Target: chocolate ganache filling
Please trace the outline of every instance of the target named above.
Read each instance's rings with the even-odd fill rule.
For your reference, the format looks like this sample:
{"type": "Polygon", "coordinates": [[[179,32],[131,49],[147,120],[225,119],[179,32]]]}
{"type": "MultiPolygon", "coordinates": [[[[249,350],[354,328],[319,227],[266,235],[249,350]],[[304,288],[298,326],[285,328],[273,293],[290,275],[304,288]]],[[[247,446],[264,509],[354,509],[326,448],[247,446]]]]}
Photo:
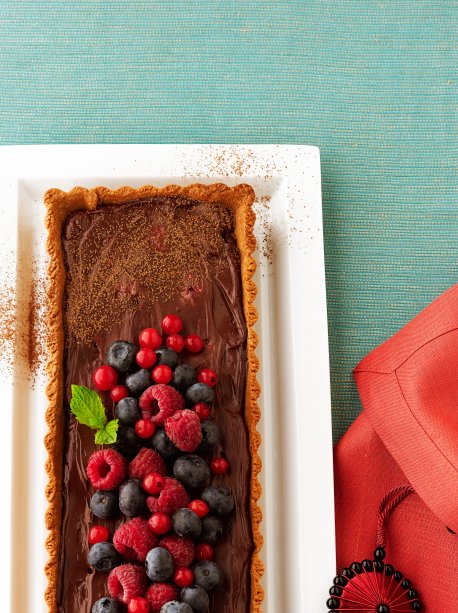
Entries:
{"type": "MultiPolygon", "coordinates": [[[[159,327],[162,317],[174,312],[184,320],[186,333],[197,333],[205,340],[205,350],[199,354],[186,354],[182,361],[196,368],[211,367],[219,374],[212,414],[221,434],[221,445],[232,467],[227,475],[212,475],[211,484],[227,486],[236,500],[235,510],[224,521],[224,533],[215,546],[215,561],[224,573],[224,585],[210,594],[210,611],[216,613],[247,613],[250,605],[250,567],[253,545],[249,508],[250,484],[250,457],[247,428],[244,419],[244,404],[247,365],[246,354],[247,331],[243,312],[239,254],[233,232],[234,221],[231,211],[223,205],[205,203],[181,197],[160,196],[126,203],[102,205],[93,211],[82,210],[71,214],[65,224],[62,237],[67,278],[64,311],[65,339],[64,375],[65,379],[64,409],[66,421],[62,495],[63,499],[62,534],[59,598],[59,610],[63,613],[89,613],[95,600],[107,595],[107,573],[94,572],[87,564],[88,530],[95,523],[107,526],[112,534],[122,520],[105,521],[93,517],[88,503],[93,492],[85,473],[87,463],[95,448],[94,431],[78,424],[70,413],[69,402],[72,383],[93,388],[92,374],[105,360],[106,347],[115,340],[121,339],[137,342],[139,332],[145,327],[159,327]]],[[[109,420],[113,406],[108,394],[102,394],[109,420]]]]}

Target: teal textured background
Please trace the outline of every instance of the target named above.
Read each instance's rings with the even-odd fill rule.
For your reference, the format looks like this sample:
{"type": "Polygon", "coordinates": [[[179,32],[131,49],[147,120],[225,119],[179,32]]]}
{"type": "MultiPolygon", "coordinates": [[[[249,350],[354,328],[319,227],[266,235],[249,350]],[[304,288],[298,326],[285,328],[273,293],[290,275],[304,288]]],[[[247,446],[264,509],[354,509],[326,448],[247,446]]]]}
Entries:
{"type": "Polygon", "coordinates": [[[361,410],[350,372],[362,356],[404,324],[438,294],[457,281],[458,266],[456,188],[457,2],[445,0],[304,0],[238,1],[222,0],[114,1],[2,0],[0,16],[0,144],[84,143],[261,142],[315,144],[321,148],[334,427],[336,441],[361,410]]]}

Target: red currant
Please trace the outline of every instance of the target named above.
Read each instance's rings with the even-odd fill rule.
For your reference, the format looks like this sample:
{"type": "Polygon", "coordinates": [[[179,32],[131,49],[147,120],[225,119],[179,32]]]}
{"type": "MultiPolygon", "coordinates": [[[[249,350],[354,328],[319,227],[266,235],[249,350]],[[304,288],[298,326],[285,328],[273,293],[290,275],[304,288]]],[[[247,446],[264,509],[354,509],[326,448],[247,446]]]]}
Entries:
{"type": "Polygon", "coordinates": [[[183,350],[185,345],[185,341],[183,337],[179,334],[170,334],[166,339],[166,346],[168,347],[177,353],[179,353],[183,350]]]}
{"type": "Polygon", "coordinates": [[[215,474],[222,474],[226,473],[229,468],[229,463],[225,458],[221,457],[216,457],[218,458],[213,458],[210,463],[210,467],[212,472],[215,474]]]}
{"type": "Polygon", "coordinates": [[[203,402],[199,402],[192,407],[192,410],[196,413],[199,418],[200,422],[207,420],[210,414],[210,407],[204,403],[203,402]]]}
{"type": "Polygon", "coordinates": [[[200,336],[192,334],[185,337],[185,345],[187,350],[193,353],[199,353],[203,349],[204,343],[200,336]]]}
{"type": "Polygon", "coordinates": [[[139,336],[139,342],[141,347],[143,348],[158,349],[162,344],[162,336],[158,330],[154,328],[147,328],[142,330],[139,336]]]}
{"type": "Polygon", "coordinates": [[[182,319],[178,316],[174,314],[169,314],[164,317],[162,321],[161,326],[165,334],[175,334],[180,332],[183,327],[183,323],[182,319]]]}
{"type": "Polygon", "coordinates": [[[195,558],[200,561],[212,560],[214,556],[214,548],[211,544],[205,543],[201,543],[196,546],[195,553],[195,558]]]}
{"type": "Polygon", "coordinates": [[[101,542],[107,542],[109,537],[109,530],[105,526],[95,525],[90,528],[88,536],[88,540],[91,545],[101,542]]]}
{"type": "Polygon", "coordinates": [[[213,387],[216,385],[218,377],[215,371],[212,370],[208,368],[201,370],[198,374],[198,382],[207,384],[208,386],[213,387]]]}
{"type": "Polygon", "coordinates": [[[173,377],[173,372],[170,367],[164,364],[155,367],[152,373],[152,377],[155,382],[162,384],[169,384],[173,377]]]}
{"type": "Polygon", "coordinates": [[[157,357],[155,351],[150,348],[146,347],[139,350],[136,355],[136,359],[137,363],[141,368],[146,369],[150,368],[157,362],[157,357]]]}
{"type": "Polygon", "coordinates": [[[158,473],[148,473],[143,479],[142,485],[144,490],[148,493],[152,495],[157,495],[161,492],[164,487],[165,483],[164,481],[164,477],[158,473]]]}
{"type": "Polygon", "coordinates": [[[170,516],[163,512],[156,512],[149,518],[148,522],[152,530],[156,534],[161,535],[167,533],[171,529],[172,523],[170,516]]]}
{"type": "Polygon", "coordinates": [[[137,435],[141,438],[145,439],[149,438],[154,435],[155,429],[155,424],[151,420],[147,419],[139,419],[135,424],[135,431],[137,435]]]}
{"type": "Polygon", "coordinates": [[[191,569],[184,567],[180,567],[174,572],[173,579],[176,585],[180,587],[186,587],[192,585],[194,579],[194,575],[191,569]]]}
{"type": "Polygon", "coordinates": [[[147,600],[141,597],[135,597],[130,600],[128,607],[128,613],[149,613],[149,604],[147,600]]]}
{"type": "Polygon", "coordinates": [[[107,365],[103,365],[96,369],[93,375],[93,381],[96,388],[101,391],[108,391],[116,385],[118,375],[115,369],[107,365]]]}
{"type": "Polygon", "coordinates": [[[128,396],[128,391],[126,387],[122,385],[116,385],[111,389],[110,393],[110,397],[113,402],[117,403],[124,398],[128,396]]]}
{"type": "Polygon", "coordinates": [[[209,513],[209,508],[207,504],[203,501],[199,499],[197,499],[192,501],[188,504],[188,508],[198,515],[198,517],[202,519],[203,518],[209,513]]]}

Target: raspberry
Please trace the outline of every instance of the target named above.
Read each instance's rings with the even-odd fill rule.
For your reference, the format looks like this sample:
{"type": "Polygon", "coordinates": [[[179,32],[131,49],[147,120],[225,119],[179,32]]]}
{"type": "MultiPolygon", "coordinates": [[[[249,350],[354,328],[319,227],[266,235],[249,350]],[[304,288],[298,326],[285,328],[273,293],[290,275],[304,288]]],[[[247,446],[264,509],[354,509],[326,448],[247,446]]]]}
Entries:
{"type": "Polygon", "coordinates": [[[132,478],[136,478],[141,480],[149,473],[158,473],[163,476],[167,475],[167,469],[163,459],[157,452],[149,448],[143,447],[136,456],[129,464],[129,476],[132,478]]]}
{"type": "Polygon", "coordinates": [[[164,317],[161,324],[162,329],[165,334],[170,334],[179,333],[183,327],[183,323],[182,319],[178,316],[174,314],[169,314],[164,317]]]}
{"type": "Polygon", "coordinates": [[[176,535],[165,536],[160,542],[159,546],[167,549],[170,553],[176,567],[189,567],[194,558],[194,545],[193,541],[187,538],[183,538],[176,535]]]}
{"type": "Polygon", "coordinates": [[[202,441],[202,434],[199,417],[195,412],[187,409],[176,413],[165,421],[165,428],[168,438],[182,451],[191,452],[195,450],[202,441]]]}
{"type": "Polygon", "coordinates": [[[184,349],[185,343],[183,336],[179,334],[170,334],[166,339],[166,346],[171,349],[177,353],[179,353],[184,349]]]}
{"type": "Polygon", "coordinates": [[[175,600],[178,596],[178,592],[177,588],[167,583],[153,583],[146,592],[145,596],[150,606],[151,613],[159,613],[163,605],[168,602],[175,600]]]}
{"type": "Polygon", "coordinates": [[[166,477],[164,487],[158,497],[150,496],[147,499],[147,504],[148,508],[152,513],[161,512],[171,514],[181,508],[186,507],[189,502],[189,497],[183,486],[176,480],[172,478],[166,477]]]}
{"type": "Polygon", "coordinates": [[[86,471],[90,482],[93,487],[98,490],[112,490],[121,484],[125,479],[127,475],[127,463],[125,459],[120,453],[113,449],[104,449],[94,453],[89,460],[86,471]]]}
{"type": "Polygon", "coordinates": [[[127,559],[140,562],[144,562],[148,551],[157,546],[157,538],[146,520],[139,518],[135,518],[120,526],[116,531],[113,538],[113,543],[117,551],[127,559]]]}
{"type": "Polygon", "coordinates": [[[185,401],[182,395],[174,388],[168,385],[162,384],[157,384],[146,389],[140,397],[139,404],[143,417],[152,419],[155,424],[163,424],[166,418],[171,416],[178,410],[184,409],[185,401]]]}
{"type": "Polygon", "coordinates": [[[143,598],[139,597],[135,597],[129,602],[128,609],[128,613],[149,613],[149,604],[147,600],[143,598]]]}
{"type": "Polygon", "coordinates": [[[109,575],[107,585],[110,596],[119,600],[126,604],[133,598],[137,596],[143,596],[146,590],[148,584],[145,570],[141,567],[127,564],[114,568],[109,575]]]}

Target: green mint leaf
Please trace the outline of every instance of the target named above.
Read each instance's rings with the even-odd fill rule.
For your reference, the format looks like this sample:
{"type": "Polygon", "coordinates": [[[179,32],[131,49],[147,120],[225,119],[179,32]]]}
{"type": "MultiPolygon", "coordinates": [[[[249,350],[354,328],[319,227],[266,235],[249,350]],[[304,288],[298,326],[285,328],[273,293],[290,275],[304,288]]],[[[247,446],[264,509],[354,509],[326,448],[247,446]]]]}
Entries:
{"type": "Polygon", "coordinates": [[[73,385],[71,386],[72,396],[70,404],[71,411],[80,423],[94,429],[103,429],[107,421],[105,413],[105,409],[101,399],[96,392],[83,386],[73,385]]]}
{"type": "Polygon", "coordinates": [[[99,430],[98,431],[95,436],[95,440],[96,444],[112,444],[116,442],[117,438],[118,424],[119,420],[115,419],[108,422],[105,427],[99,430]]]}

